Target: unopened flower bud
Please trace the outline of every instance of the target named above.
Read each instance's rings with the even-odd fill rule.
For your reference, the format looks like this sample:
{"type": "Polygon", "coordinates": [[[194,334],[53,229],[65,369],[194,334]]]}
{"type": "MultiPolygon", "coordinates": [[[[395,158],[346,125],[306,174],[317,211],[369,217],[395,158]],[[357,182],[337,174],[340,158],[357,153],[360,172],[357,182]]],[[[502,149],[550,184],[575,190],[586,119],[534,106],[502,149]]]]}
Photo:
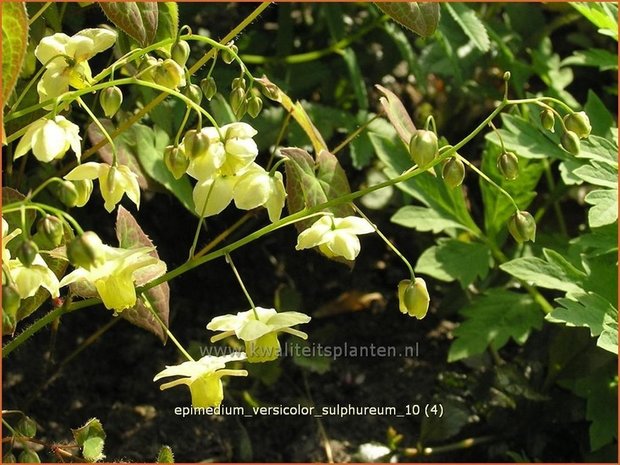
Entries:
{"type": "Polygon", "coordinates": [[[155,70],[153,76],[154,82],[168,88],[173,89],[184,85],[185,81],[183,69],[172,59],[165,59],[155,70]]]}
{"type": "Polygon", "coordinates": [[[554,132],[555,116],[552,110],[547,108],[540,111],[540,118],[542,126],[547,130],[554,132]]]}
{"type": "Polygon", "coordinates": [[[263,85],[262,91],[263,95],[271,100],[275,101],[279,101],[280,99],[280,90],[275,84],[271,83],[263,85]]]}
{"type": "Polygon", "coordinates": [[[106,88],[101,91],[100,96],[100,104],[103,110],[106,117],[110,118],[114,116],[117,112],[121,106],[123,100],[123,96],[122,92],[120,88],[116,86],[112,86],[106,88]]]}
{"type": "Polygon", "coordinates": [[[16,255],[19,260],[26,268],[31,266],[39,251],[38,247],[35,242],[29,239],[24,239],[18,247],[16,251],[16,255]]]}
{"type": "Polygon", "coordinates": [[[190,53],[190,47],[187,41],[181,40],[174,44],[171,50],[171,57],[180,67],[184,67],[189,57],[190,53]]]}
{"type": "Polygon", "coordinates": [[[185,155],[191,160],[206,154],[206,153],[209,148],[210,142],[209,138],[206,134],[201,131],[193,130],[188,130],[185,135],[183,141],[185,151],[185,155]]]}
{"type": "Polygon", "coordinates": [[[19,454],[18,461],[20,463],[41,463],[41,461],[37,453],[34,451],[30,449],[25,449],[19,454]]]}
{"type": "Polygon", "coordinates": [[[225,63],[228,64],[232,63],[235,58],[233,54],[237,54],[238,50],[238,47],[234,44],[230,44],[227,49],[222,52],[222,58],[225,63]]]}
{"type": "Polygon", "coordinates": [[[503,176],[507,180],[513,180],[517,178],[519,173],[518,164],[518,158],[515,153],[511,152],[504,152],[498,157],[497,164],[498,169],[503,176]]]}
{"type": "Polygon", "coordinates": [[[173,175],[175,179],[180,179],[185,173],[189,165],[189,159],[186,155],[183,150],[178,147],[172,146],[167,146],[164,152],[164,160],[165,164],[168,169],[173,175]]]}
{"type": "Polygon", "coordinates": [[[234,90],[238,88],[240,88],[244,90],[246,89],[246,83],[244,78],[242,77],[238,77],[233,79],[231,85],[231,89],[234,90]]]}
{"type": "Polygon", "coordinates": [[[398,286],[399,308],[403,314],[407,314],[418,319],[424,318],[427,313],[429,307],[430,299],[424,279],[417,277],[413,282],[410,280],[404,280],[400,282],[398,286]]]}
{"type": "Polygon", "coordinates": [[[73,239],[67,246],[67,256],[69,260],[74,266],[89,269],[105,259],[103,252],[103,243],[96,233],[88,231],[73,239]]]}
{"type": "MultiPolygon", "coordinates": [[[[2,458],[2,463],[17,463],[17,459],[13,453],[11,452],[7,452],[2,458]]],[[[4,318],[4,313],[3,316],[4,318]]]]}
{"type": "Polygon", "coordinates": [[[230,105],[233,112],[236,115],[246,101],[246,97],[245,92],[242,88],[237,88],[231,92],[230,97],[230,105]]]}
{"type": "Polygon", "coordinates": [[[409,147],[409,154],[413,161],[420,167],[426,166],[434,160],[438,153],[438,140],[437,136],[434,132],[427,130],[418,130],[411,139],[409,147]]]}
{"type": "Polygon", "coordinates": [[[64,236],[64,230],[62,222],[58,218],[51,215],[47,215],[37,223],[37,230],[53,247],[57,247],[61,243],[64,236]]]}
{"type": "Polygon", "coordinates": [[[564,149],[570,153],[574,155],[578,155],[580,150],[580,142],[579,137],[574,131],[567,130],[562,134],[561,139],[561,144],[564,149]]]}
{"type": "Polygon", "coordinates": [[[263,103],[261,98],[255,95],[248,99],[247,110],[248,114],[253,118],[256,118],[259,114],[262,109],[263,103]]]}
{"type": "Polygon", "coordinates": [[[199,85],[193,84],[186,86],[184,91],[184,95],[197,105],[200,105],[201,101],[202,101],[203,93],[199,85]]]}
{"type": "Polygon", "coordinates": [[[79,207],[83,207],[89,200],[91,194],[93,190],[93,181],[90,179],[84,179],[82,180],[69,181],[73,183],[73,184],[77,194],[75,206],[79,207]]]}
{"type": "Polygon", "coordinates": [[[536,222],[530,213],[526,211],[517,211],[510,219],[508,223],[508,230],[516,241],[520,243],[528,241],[535,242],[536,228],[536,222]]]}
{"type": "Polygon", "coordinates": [[[201,81],[200,85],[204,94],[205,98],[210,101],[217,92],[217,85],[213,77],[209,76],[211,77],[206,78],[201,81]]]}
{"type": "MultiPolygon", "coordinates": [[[[3,315],[7,315],[11,317],[10,319],[11,321],[15,320],[16,314],[18,309],[20,305],[20,295],[18,289],[12,284],[8,283],[2,285],[2,309],[3,315]]],[[[8,325],[12,327],[14,325],[8,325]]]]}
{"type": "Polygon", "coordinates": [[[442,172],[442,176],[446,185],[452,189],[461,185],[464,179],[465,175],[465,167],[462,161],[456,157],[452,157],[447,160],[443,167],[442,172]]]}
{"type": "Polygon", "coordinates": [[[15,428],[18,433],[23,436],[27,438],[33,438],[36,434],[37,430],[37,426],[34,420],[27,416],[23,416],[17,423],[15,428]]]}
{"type": "Polygon", "coordinates": [[[573,132],[581,139],[587,138],[590,134],[592,129],[588,116],[584,111],[569,114],[564,117],[564,122],[566,129],[573,132]]]}
{"type": "Polygon", "coordinates": [[[77,205],[78,197],[78,193],[75,184],[71,181],[65,180],[58,184],[58,188],[57,195],[59,199],[63,204],[69,208],[71,208],[77,205]]]}
{"type": "Polygon", "coordinates": [[[154,76],[155,70],[159,65],[161,61],[150,55],[146,55],[143,59],[138,68],[138,74],[140,78],[145,81],[152,82],[154,81],[154,76]]]}

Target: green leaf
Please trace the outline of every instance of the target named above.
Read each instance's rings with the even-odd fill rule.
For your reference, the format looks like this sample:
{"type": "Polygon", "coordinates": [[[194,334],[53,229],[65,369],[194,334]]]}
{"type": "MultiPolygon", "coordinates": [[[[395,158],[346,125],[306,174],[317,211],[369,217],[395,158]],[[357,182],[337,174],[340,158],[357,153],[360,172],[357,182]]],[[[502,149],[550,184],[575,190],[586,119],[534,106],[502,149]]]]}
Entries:
{"type": "Polygon", "coordinates": [[[584,199],[586,203],[593,205],[588,212],[588,219],[590,227],[598,227],[614,223],[618,218],[618,192],[616,188],[612,190],[597,190],[589,192],[584,199]]]}
{"type": "Polygon", "coordinates": [[[592,228],[590,232],[582,234],[573,239],[571,243],[582,251],[586,251],[590,256],[594,256],[608,254],[616,254],[618,251],[618,222],[598,228],[592,228]]]}
{"type": "Polygon", "coordinates": [[[572,65],[596,67],[602,71],[618,69],[618,58],[616,54],[613,54],[603,49],[593,49],[575,51],[572,56],[568,57],[561,62],[562,66],[572,65]]]}
{"type": "Polygon", "coordinates": [[[598,186],[607,187],[613,189],[617,189],[618,175],[618,169],[608,164],[591,161],[590,163],[579,167],[573,171],[574,174],[583,180],[591,184],[598,186]]]}
{"type": "Polygon", "coordinates": [[[95,462],[105,458],[103,451],[106,436],[101,423],[97,418],[91,418],[82,428],[72,429],[73,436],[76,442],[82,449],[82,456],[89,462],[95,462]]]}
{"type": "Polygon", "coordinates": [[[397,133],[405,145],[408,146],[413,135],[416,131],[416,128],[414,124],[400,99],[392,92],[386,88],[377,84],[375,87],[384,95],[380,98],[380,102],[388,118],[394,127],[397,133]]]}
{"type": "Polygon", "coordinates": [[[145,47],[151,44],[155,39],[158,26],[158,6],[157,2],[99,2],[100,6],[106,15],[115,25],[137,41],[140,46],[145,47]]]}
{"type": "Polygon", "coordinates": [[[486,28],[475,12],[463,3],[445,3],[444,5],[450,14],[459,25],[467,36],[480,51],[485,52],[489,51],[490,47],[490,40],[486,28]]]}
{"type": "Polygon", "coordinates": [[[134,148],[135,154],[145,172],[153,179],[162,185],[178,199],[185,208],[193,214],[195,214],[194,205],[192,195],[192,188],[189,179],[185,176],[177,180],[167,168],[164,163],[163,156],[164,149],[169,143],[169,137],[164,131],[156,127],[152,129],[146,126],[139,124],[134,124],[131,130],[135,138],[135,144],[134,148]]]}
{"type": "Polygon", "coordinates": [[[2,2],[1,6],[2,20],[2,103],[6,105],[19,77],[25,57],[28,43],[28,36],[29,28],[26,7],[24,2],[2,2]]]}
{"type": "Polygon", "coordinates": [[[519,279],[532,283],[538,287],[561,290],[567,292],[580,292],[583,288],[583,283],[586,277],[585,273],[578,270],[568,262],[559,254],[552,250],[544,249],[547,260],[536,257],[521,257],[500,265],[501,269],[506,272],[519,279]]]}
{"type": "Polygon", "coordinates": [[[609,3],[609,4],[597,2],[573,2],[568,3],[592,23],[599,28],[599,33],[612,37],[618,42],[618,5],[615,3],[609,3]]]}
{"type": "Polygon", "coordinates": [[[618,354],[618,321],[617,310],[614,314],[606,314],[603,323],[603,329],[597,341],[597,346],[612,353],[618,354]]]}
{"type": "Polygon", "coordinates": [[[439,4],[435,3],[409,2],[376,2],[376,6],[398,23],[423,37],[428,37],[433,34],[436,29],[439,22],[440,12],[439,4]]]}
{"type": "Polygon", "coordinates": [[[454,220],[450,217],[445,217],[440,213],[430,208],[417,206],[406,206],[399,209],[391,218],[392,222],[408,228],[415,229],[422,232],[431,231],[436,234],[452,228],[465,228],[462,224],[454,220]]]}
{"type": "MultiPolygon", "coordinates": [[[[167,334],[165,330],[152,314],[147,305],[151,305],[163,323],[168,327],[169,315],[169,299],[170,295],[168,282],[165,282],[155,287],[150,289],[145,293],[149,303],[145,303],[143,297],[139,297],[135,306],[122,311],[120,315],[131,323],[148,331],[159,337],[165,345],[167,338],[167,334]]],[[[150,255],[160,260],[154,245],[143,231],[133,216],[126,209],[119,205],[116,222],[116,234],[121,248],[128,249],[144,247],[153,247],[150,255]]],[[[136,279],[136,286],[141,286],[166,273],[165,263],[162,267],[161,263],[139,269],[134,275],[136,279]]]]}
{"type": "Polygon", "coordinates": [[[174,455],[172,450],[170,446],[165,445],[160,448],[160,449],[157,456],[156,463],[175,463],[174,460],[174,455]]]}
{"type": "Polygon", "coordinates": [[[456,339],[451,345],[448,356],[448,361],[451,362],[482,353],[490,345],[497,350],[504,346],[511,338],[520,345],[524,344],[527,340],[532,329],[541,329],[543,320],[543,314],[530,296],[496,288],[490,290],[485,294],[476,298],[468,307],[460,312],[466,319],[453,331],[456,339]]]}
{"type": "MultiPolygon", "coordinates": [[[[293,214],[306,208],[310,208],[346,194],[350,193],[350,187],[345,173],[334,155],[324,150],[319,153],[316,163],[309,153],[302,149],[296,148],[285,148],[280,151],[290,160],[286,163],[286,176],[287,204],[289,213],[293,214]]],[[[346,205],[339,205],[327,209],[337,217],[345,217],[352,214],[352,208],[346,205]]],[[[316,221],[316,217],[296,223],[296,228],[300,232],[312,225],[316,221]]]]}
{"type": "MultiPolygon", "coordinates": [[[[178,6],[176,2],[157,2],[158,10],[158,21],[156,34],[153,42],[159,42],[166,39],[176,38],[179,28],[179,17],[178,6]]],[[[169,52],[173,44],[171,43],[165,47],[169,52]]]]}
{"type": "Polygon", "coordinates": [[[415,268],[416,273],[426,274],[441,280],[448,281],[458,280],[463,288],[469,286],[478,276],[483,279],[488,273],[491,254],[487,246],[478,242],[465,242],[454,239],[440,239],[437,245],[426,250],[419,258],[415,268]]]}
{"type": "Polygon", "coordinates": [[[551,313],[546,316],[546,319],[554,323],[562,323],[572,327],[586,327],[590,329],[590,333],[592,337],[600,335],[603,330],[603,322],[606,314],[617,315],[617,309],[609,302],[598,294],[580,292],[571,295],[570,297],[559,298],[555,300],[560,306],[554,309],[551,313]]]}
{"type": "Polygon", "coordinates": [[[588,95],[584,110],[588,116],[592,127],[590,137],[595,136],[599,136],[608,139],[612,139],[612,136],[610,128],[615,127],[616,124],[614,116],[607,108],[598,96],[590,88],[588,95]]]}
{"type": "Polygon", "coordinates": [[[618,144],[617,139],[607,138],[591,135],[586,139],[581,141],[581,147],[579,155],[576,157],[579,159],[588,159],[608,164],[617,169],[618,167],[618,144]]]}
{"type": "Polygon", "coordinates": [[[470,422],[472,417],[471,412],[466,403],[461,397],[449,397],[440,401],[446,412],[450,411],[451,415],[445,415],[441,417],[438,415],[424,415],[420,428],[420,441],[424,443],[434,443],[444,441],[456,435],[470,422]]]}

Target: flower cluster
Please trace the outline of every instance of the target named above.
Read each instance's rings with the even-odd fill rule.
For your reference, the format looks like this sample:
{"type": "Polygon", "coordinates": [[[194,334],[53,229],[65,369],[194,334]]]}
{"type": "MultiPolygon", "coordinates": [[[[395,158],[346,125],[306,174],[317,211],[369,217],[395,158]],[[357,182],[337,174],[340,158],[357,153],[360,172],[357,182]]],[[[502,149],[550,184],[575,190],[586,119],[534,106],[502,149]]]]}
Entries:
{"type": "Polygon", "coordinates": [[[40,102],[57,97],[68,91],[69,87],[80,89],[87,87],[92,81],[92,75],[88,60],[97,54],[111,47],[116,41],[117,33],[111,30],[100,28],[84,29],[70,37],[63,33],[56,33],[41,40],[34,53],[37,59],[44,65],[46,69],[37,86],[40,102]]]}
{"type": "Polygon", "coordinates": [[[188,131],[178,148],[189,160],[186,169],[187,174],[197,180],[193,193],[193,197],[196,213],[202,217],[208,217],[221,213],[233,200],[237,208],[247,210],[263,206],[268,210],[269,217],[272,222],[279,220],[285,201],[286,195],[281,172],[270,173],[254,162],[258,154],[258,149],[253,137],[257,132],[248,124],[239,122],[226,125],[220,128],[206,127],[198,131],[188,131]]]}

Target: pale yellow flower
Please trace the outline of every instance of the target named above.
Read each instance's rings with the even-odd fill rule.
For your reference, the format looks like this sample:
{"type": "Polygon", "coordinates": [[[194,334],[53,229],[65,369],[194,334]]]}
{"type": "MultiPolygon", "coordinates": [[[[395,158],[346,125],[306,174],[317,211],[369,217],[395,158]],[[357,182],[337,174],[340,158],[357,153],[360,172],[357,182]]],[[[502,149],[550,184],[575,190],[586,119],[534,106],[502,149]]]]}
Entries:
{"type": "Polygon", "coordinates": [[[153,381],[172,376],[179,376],[180,378],[161,385],[159,389],[163,390],[185,384],[190,390],[193,407],[199,408],[218,407],[224,398],[221,377],[226,376],[247,376],[247,370],[231,369],[225,369],[226,363],[233,361],[240,361],[245,359],[244,353],[225,356],[206,356],[197,361],[188,361],[176,366],[168,366],[154,377],[153,381]]]}
{"type": "Polygon", "coordinates": [[[310,227],[299,234],[296,249],[298,250],[316,247],[328,257],[343,257],[348,260],[354,260],[361,250],[361,246],[358,235],[375,232],[373,226],[366,220],[362,218],[351,216],[343,218],[336,218],[329,215],[325,215],[318,220],[310,227]]]}
{"type": "Polygon", "coordinates": [[[73,181],[79,181],[87,179],[99,179],[100,189],[105,202],[104,206],[108,212],[112,212],[125,193],[139,208],[140,198],[140,190],[136,174],[131,171],[129,167],[124,165],[112,166],[104,163],[89,162],[78,166],[68,173],[64,178],[73,181]]]}
{"type": "Polygon", "coordinates": [[[30,124],[27,128],[25,133],[18,144],[14,155],[14,159],[20,158],[30,150],[38,160],[45,162],[49,162],[55,159],[62,158],[69,148],[73,150],[79,162],[81,155],[81,138],[79,135],[79,127],[62,116],[57,116],[53,119],[43,118],[38,120],[30,124]]]}
{"type": "Polygon", "coordinates": [[[399,308],[402,313],[420,319],[424,318],[427,313],[429,307],[430,299],[425,280],[417,276],[414,281],[408,280],[404,280],[399,283],[398,288],[399,308]]]}

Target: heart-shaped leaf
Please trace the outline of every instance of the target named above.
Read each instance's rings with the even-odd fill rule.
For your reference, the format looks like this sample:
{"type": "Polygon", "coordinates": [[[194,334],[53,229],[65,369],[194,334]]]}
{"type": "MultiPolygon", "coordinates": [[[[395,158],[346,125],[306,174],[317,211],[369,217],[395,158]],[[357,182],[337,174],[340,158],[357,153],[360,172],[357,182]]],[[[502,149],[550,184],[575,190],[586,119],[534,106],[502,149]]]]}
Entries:
{"type": "Polygon", "coordinates": [[[85,460],[89,462],[95,462],[105,458],[103,451],[106,436],[101,423],[97,418],[92,418],[83,426],[76,429],[72,429],[73,436],[76,442],[82,449],[82,454],[85,460]]]}
{"type": "Polygon", "coordinates": [[[439,24],[440,8],[438,3],[424,2],[378,2],[374,4],[395,21],[407,28],[423,37],[428,37],[433,34],[439,24]]]}
{"type": "Polygon", "coordinates": [[[394,127],[401,140],[408,146],[411,139],[416,130],[416,128],[414,124],[400,99],[392,92],[386,88],[378,84],[375,86],[384,96],[380,98],[380,102],[382,105],[388,118],[394,127]]]}
{"type": "Polygon", "coordinates": [[[157,2],[100,2],[99,4],[106,15],[115,25],[137,41],[143,48],[154,42],[158,25],[158,6],[157,2]]]}
{"type": "Polygon", "coordinates": [[[28,18],[25,3],[21,2],[2,2],[1,6],[2,16],[2,100],[5,105],[14,88],[20,73],[24,60],[28,42],[28,18]]]}

